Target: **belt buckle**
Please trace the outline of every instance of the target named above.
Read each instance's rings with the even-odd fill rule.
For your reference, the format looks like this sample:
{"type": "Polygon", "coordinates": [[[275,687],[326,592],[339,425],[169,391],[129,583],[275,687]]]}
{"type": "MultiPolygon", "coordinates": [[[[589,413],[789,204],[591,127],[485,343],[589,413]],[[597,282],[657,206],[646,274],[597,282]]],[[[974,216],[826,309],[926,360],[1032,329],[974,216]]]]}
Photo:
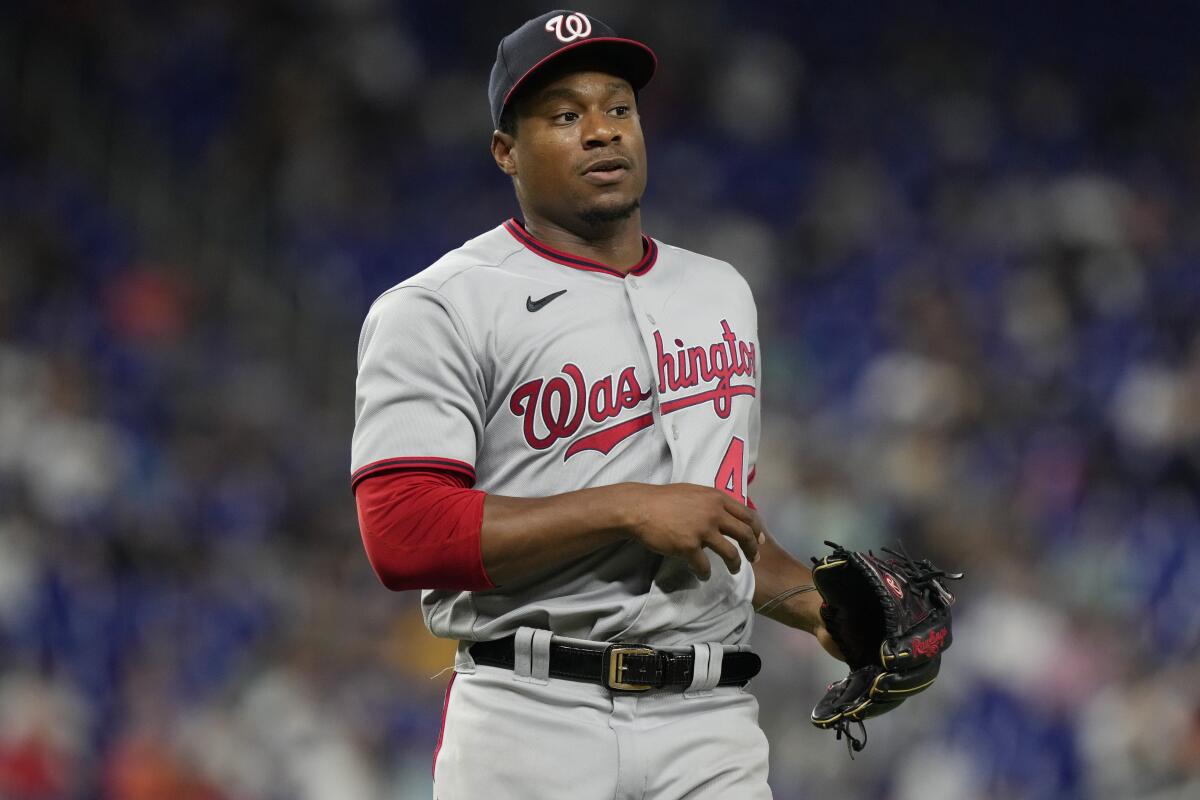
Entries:
{"type": "Polygon", "coordinates": [[[657,653],[653,648],[642,645],[623,645],[617,644],[610,647],[607,654],[608,667],[606,684],[610,689],[622,691],[639,692],[647,691],[654,688],[654,684],[642,683],[631,683],[622,681],[623,673],[626,668],[624,663],[626,656],[653,656],[657,653]]]}

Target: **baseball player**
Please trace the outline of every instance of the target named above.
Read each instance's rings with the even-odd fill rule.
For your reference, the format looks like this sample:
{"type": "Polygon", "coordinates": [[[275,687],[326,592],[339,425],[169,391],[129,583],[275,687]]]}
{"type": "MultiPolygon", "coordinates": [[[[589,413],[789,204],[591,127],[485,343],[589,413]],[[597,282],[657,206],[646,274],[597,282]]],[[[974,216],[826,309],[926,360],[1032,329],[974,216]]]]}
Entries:
{"type": "Polygon", "coordinates": [[[639,205],[649,173],[637,97],[657,67],[652,50],[582,13],[558,10],[535,17],[501,40],[491,75],[492,157],[514,186],[521,213],[463,245],[377,298],[366,318],[359,346],[352,477],[365,549],[381,581],[392,590],[421,589],[424,618],[432,634],[459,642],[434,765],[434,796],[441,800],[666,798],[768,798],[767,746],[747,684],[761,665],[749,646],[755,608],[816,636],[830,653],[839,655],[821,621],[809,569],[774,543],[748,497],[759,447],[761,357],[755,304],[747,284],[731,265],[650,239],[642,233],[639,205]]]}

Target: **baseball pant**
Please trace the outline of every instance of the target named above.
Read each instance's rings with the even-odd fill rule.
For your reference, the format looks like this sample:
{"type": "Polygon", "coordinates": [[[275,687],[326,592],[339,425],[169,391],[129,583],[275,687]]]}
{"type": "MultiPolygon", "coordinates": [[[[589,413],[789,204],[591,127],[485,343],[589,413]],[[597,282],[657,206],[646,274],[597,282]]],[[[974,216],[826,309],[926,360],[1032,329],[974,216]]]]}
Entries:
{"type": "Polygon", "coordinates": [[[739,687],[664,689],[635,694],[615,694],[597,684],[523,675],[515,671],[479,665],[474,672],[457,672],[448,692],[441,741],[435,760],[434,800],[770,800],[767,739],[758,725],[757,698],[739,687]]]}

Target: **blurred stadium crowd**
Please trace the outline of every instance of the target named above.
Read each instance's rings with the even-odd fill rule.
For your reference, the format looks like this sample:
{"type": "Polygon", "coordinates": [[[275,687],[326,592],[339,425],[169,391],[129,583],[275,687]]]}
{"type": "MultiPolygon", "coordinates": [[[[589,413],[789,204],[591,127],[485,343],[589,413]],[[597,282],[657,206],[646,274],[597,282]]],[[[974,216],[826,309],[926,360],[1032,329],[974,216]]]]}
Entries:
{"type": "MultiPolygon", "coordinates": [[[[767,663],[754,688],[772,744],[772,781],[778,800],[841,798],[1035,800],[1200,797],[1200,70],[1183,32],[1200,28],[1196,5],[1111,3],[845,4],[624,1],[579,6],[657,48],[661,73],[641,97],[652,171],[644,218],[651,236],[734,262],[755,286],[762,319],[766,415],[755,497],[777,536],[802,558],[820,552],[822,539],[871,548],[902,538],[910,550],[963,570],[956,641],[937,688],[871,727],[871,746],[855,761],[806,721],[813,701],[840,670],[804,635],[760,619],[754,638],[767,663]]],[[[426,4],[365,0],[13,1],[0,13],[0,799],[302,800],[426,797],[450,649],[424,632],[413,595],[385,592],[362,556],[347,478],[356,342],[365,308],[379,292],[516,211],[510,188],[487,156],[486,76],[500,36],[546,7],[527,2],[426,4]]]]}

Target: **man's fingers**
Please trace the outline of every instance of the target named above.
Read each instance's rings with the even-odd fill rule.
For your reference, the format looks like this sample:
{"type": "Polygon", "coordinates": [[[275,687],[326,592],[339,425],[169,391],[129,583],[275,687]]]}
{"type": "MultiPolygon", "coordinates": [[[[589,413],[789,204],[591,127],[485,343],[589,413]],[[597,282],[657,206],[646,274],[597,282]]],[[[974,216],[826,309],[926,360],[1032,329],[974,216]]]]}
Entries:
{"type": "Polygon", "coordinates": [[[730,514],[751,527],[756,534],[765,530],[765,526],[757,510],[741,503],[725,494],[721,493],[725,510],[730,514]]]}
{"type": "Polygon", "coordinates": [[[696,574],[699,579],[703,581],[707,581],[711,574],[711,565],[708,558],[701,549],[697,549],[690,552],[686,558],[692,571],[696,574]]]}
{"type": "Polygon", "coordinates": [[[749,525],[754,526],[756,531],[761,529],[761,523],[757,511],[731,497],[723,492],[720,492],[724,507],[727,512],[749,525]]]}
{"type": "Polygon", "coordinates": [[[729,517],[721,523],[720,529],[723,534],[736,540],[738,544],[746,555],[747,559],[752,563],[756,562],[758,558],[759,548],[758,533],[748,524],[736,518],[729,517]]]}
{"type": "Polygon", "coordinates": [[[704,538],[703,546],[712,550],[724,560],[731,574],[736,574],[741,569],[741,559],[737,547],[723,535],[714,533],[704,538]]]}

